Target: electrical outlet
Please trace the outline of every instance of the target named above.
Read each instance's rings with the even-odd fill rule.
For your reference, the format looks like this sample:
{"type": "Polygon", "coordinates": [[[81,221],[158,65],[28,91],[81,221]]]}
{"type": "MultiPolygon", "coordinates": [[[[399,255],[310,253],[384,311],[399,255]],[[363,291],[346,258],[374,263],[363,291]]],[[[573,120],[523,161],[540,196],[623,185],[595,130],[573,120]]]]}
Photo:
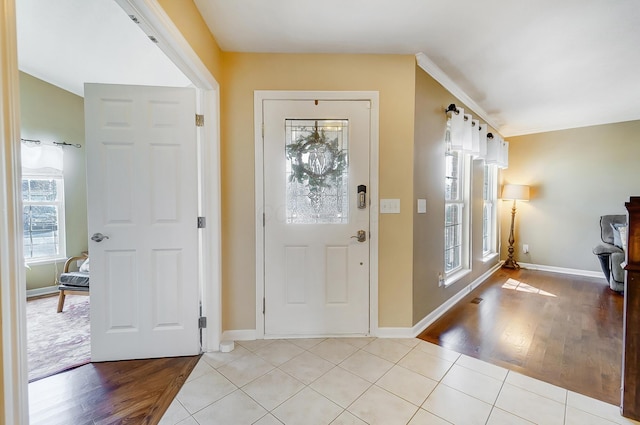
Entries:
{"type": "Polygon", "coordinates": [[[525,254],[529,253],[529,245],[527,244],[523,244],[523,253],[525,254]]]}

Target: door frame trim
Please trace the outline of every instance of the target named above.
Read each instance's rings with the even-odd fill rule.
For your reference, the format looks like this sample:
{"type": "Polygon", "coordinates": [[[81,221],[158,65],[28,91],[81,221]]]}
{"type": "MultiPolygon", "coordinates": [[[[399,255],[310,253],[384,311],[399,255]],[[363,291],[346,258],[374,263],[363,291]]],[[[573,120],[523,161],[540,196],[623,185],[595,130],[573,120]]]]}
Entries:
{"type": "Polygon", "coordinates": [[[0,209],[3,213],[0,219],[0,263],[0,314],[2,326],[0,348],[2,356],[2,391],[4,398],[0,403],[0,423],[15,424],[28,423],[28,379],[26,341],[26,275],[24,264],[22,237],[22,214],[19,209],[21,185],[20,166],[20,103],[17,49],[16,10],[14,0],[2,0],[0,11],[0,127],[2,146],[0,153],[0,209]]]}
{"type": "Polygon", "coordinates": [[[255,221],[256,255],[256,339],[265,339],[265,322],[263,312],[264,286],[265,281],[264,270],[264,245],[265,241],[263,221],[264,205],[264,155],[262,122],[263,124],[263,100],[362,100],[371,102],[370,137],[370,186],[369,191],[370,201],[369,216],[370,224],[369,317],[369,335],[378,336],[378,223],[379,158],[379,91],[287,91],[255,90],[254,95],[254,129],[255,151],[255,221]]]}

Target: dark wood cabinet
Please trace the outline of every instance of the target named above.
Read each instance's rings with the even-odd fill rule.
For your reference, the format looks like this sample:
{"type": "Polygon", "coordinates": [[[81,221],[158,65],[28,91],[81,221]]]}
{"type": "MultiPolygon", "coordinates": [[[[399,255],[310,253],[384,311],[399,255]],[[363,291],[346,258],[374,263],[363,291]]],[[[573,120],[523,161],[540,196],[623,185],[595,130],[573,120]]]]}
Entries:
{"type": "Polygon", "coordinates": [[[624,300],[623,335],[622,382],[622,396],[621,405],[622,415],[631,419],[640,420],[640,197],[631,197],[629,202],[625,203],[628,219],[628,241],[626,253],[624,300]]]}

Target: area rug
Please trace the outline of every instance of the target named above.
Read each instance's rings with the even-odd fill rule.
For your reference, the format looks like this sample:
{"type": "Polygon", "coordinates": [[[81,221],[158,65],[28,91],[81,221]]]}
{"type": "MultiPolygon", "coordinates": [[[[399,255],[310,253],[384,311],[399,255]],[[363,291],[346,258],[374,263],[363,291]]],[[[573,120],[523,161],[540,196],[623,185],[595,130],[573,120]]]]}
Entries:
{"type": "Polygon", "coordinates": [[[28,375],[30,382],[85,364],[90,362],[90,321],[89,317],[90,305],[89,296],[67,296],[63,312],[57,313],[57,305],[58,299],[57,295],[31,299],[27,300],[27,333],[28,375]]]}

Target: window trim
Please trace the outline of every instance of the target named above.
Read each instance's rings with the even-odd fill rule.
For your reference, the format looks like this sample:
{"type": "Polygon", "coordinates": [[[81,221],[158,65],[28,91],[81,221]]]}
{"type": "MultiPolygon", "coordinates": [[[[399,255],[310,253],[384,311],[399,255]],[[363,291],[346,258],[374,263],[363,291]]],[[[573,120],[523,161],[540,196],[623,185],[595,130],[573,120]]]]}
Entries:
{"type": "Polygon", "coordinates": [[[35,257],[27,258],[26,255],[27,250],[24,247],[24,223],[22,228],[23,251],[25,256],[24,261],[26,265],[38,265],[56,263],[66,259],[66,219],[64,187],[64,176],[60,173],[52,173],[42,174],[29,173],[21,175],[21,183],[25,180],[56,180],[59,182],[58,191],[58,201],[27,201],[22,198],[22,214],[24,214],[24,206],[31,205],[55,205],[58,209],[58,253],[54,255],[43,257],[35,257]]]}

